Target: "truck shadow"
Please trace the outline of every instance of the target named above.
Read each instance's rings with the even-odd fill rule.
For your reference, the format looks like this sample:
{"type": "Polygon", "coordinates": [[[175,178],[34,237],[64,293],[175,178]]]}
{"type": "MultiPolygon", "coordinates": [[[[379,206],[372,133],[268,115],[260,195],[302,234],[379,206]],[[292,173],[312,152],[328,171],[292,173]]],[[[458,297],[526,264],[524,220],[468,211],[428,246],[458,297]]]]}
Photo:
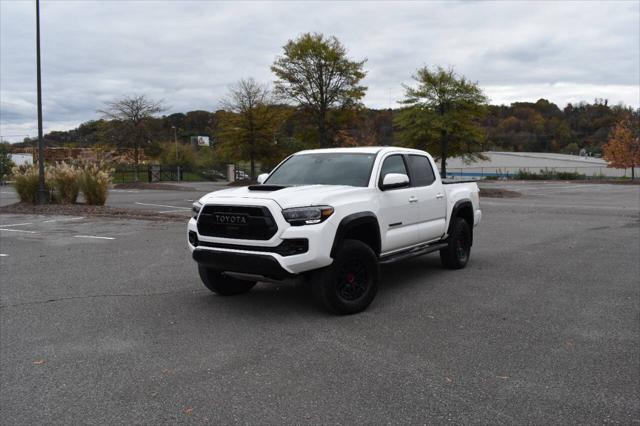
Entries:
{"type": "MultiPolygon", "coordinates": [[[[249,293],[231,297],[223,297],[212,294],[202,293],[204,305],[207,309],[211,308],[237,311],[246,315],[257,316],[289,315],[296,314],[306,316],[331,316],[315,304],[312,295],[310,283],[304,277],[280,283],[259,282],[249,293]]],[[[427,292],[432,290],[434,285],[445,277],[446,272],[440,265],[438,256],[422,256],[389,265],[382,265],[380,269],[380,279],[378,293],[372,307],[386,305],[385,298],[391,299],[396,294],[405,292],[407,297],[414,297],[416,291],[427,292]]]]}
{"type": "Polygon", "coordinates": [[[445,271],[441,266],[438,256],[430,255],[426,255],[394,263],[381,266],[380,274],[379,295],[388,293],[407,292],[407,296],[411,298],[410,293],[416,288],[427,289],[431,289],[435,282],[442,279],[445,271]]]}

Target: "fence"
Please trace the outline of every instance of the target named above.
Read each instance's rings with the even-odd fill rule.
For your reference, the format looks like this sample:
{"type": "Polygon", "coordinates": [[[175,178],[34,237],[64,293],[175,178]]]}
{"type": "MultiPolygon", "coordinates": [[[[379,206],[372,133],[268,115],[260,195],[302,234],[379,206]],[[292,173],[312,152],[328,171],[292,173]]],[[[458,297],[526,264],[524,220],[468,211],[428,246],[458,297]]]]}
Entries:
{"type": "MultiPolygon", "coordinates": [[[[171,166],[164,166],[144,165],[138,167],[137,176],[137,182],[144,182],[181,181],[227,181],[226,167],[202,168],[171,166]]],[[[123,183],[127,183],[136,181],[136,170],[134,166],[117,167],[113,174],[112,180],[114,184],[123,183]]]]}
{"type": "MultiPolygon", "coordinates": [[[[186,182],[209,181],[228,181],[228,163],[221,163],[210,167],[186,167],[171,165],[142,165],[138,167],[137,182],[144,182],[181,181],[186,182]]],[[[136,181],[136,171],[134,166],[126,166],[116,168],[113,175],[112,182],[115,184],[132,182],[136,181]]],[[[235,172],[234,181],[249,181],[250,175],[240,167],[237,163],[234,167],[235,172]]],[[[261,173],[258,169],[256,173],[261,173]]]]}

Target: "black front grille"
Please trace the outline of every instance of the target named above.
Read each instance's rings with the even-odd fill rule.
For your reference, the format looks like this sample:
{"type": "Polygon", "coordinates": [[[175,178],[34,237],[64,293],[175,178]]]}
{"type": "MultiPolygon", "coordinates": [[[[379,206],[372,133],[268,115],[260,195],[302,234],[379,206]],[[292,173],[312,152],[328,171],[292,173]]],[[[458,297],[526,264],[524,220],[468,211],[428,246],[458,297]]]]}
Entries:
{"type": "Polygon", "coordinates": [[[285,239],[277,246],[270,247],[242,245],[235,244],[215,243],[202,241],[198,241],[196,237],[192,242],[192,238],[191,234],[193,233],[195,238],[195,232],[189,232],[190,243],[195,246],[202,247],[220,248],[271,253],[276,253],[282,256],[289,256],[306,253],[308,250],[308,239],[285,239]]]}
{"type": "Polygon", "coordinates": [[[235,206],[213,205],[206,205],[202,209],[197,222],[198,231],[201,235],[215,237],[239,239],[266,240],[270,239],[277,231],[277,225],[269,211],[268,208],[259,206],[235,206]]]}

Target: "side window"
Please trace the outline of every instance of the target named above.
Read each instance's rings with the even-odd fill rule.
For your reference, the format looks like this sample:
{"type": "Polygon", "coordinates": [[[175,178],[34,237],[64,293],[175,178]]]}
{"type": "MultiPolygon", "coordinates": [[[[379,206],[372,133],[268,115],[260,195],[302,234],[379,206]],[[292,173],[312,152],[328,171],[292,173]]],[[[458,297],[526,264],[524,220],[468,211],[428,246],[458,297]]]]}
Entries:
{"type": "Polygon", "coordinates": [[[390,173],[395,173],[404,174],[408,176],[408,173],[406,168],[405,163],[401,155],[393,155],[386,158],[383,163],[380,174],[379,184],[382,184],[385,176],[390,173]]]}
{"type": "Polygon", "coordinates": [[[427,157],[416,155],[409,155],[409,165],[412,174],[413,186],[428,186],[432,184],[435,180],[435,176],[429,160],[427,157]]]}

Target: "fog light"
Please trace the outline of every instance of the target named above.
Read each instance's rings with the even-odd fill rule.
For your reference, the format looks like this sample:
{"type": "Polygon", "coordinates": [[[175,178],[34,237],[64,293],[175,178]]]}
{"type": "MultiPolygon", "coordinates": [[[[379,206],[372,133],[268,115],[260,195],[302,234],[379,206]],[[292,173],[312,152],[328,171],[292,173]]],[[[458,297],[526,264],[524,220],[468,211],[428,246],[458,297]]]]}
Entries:
{"type": "Polygon", "coordinates": [[[300,238],[301,239],[286,239],[277,247],[277,251],[280,255],[284,256],[288,256],[300,254],[304,253],[308,251],[308,240],[300,238]]]}
{"type": "Polygon", "coordinates": [[[189,243],[195,247],[199,246],[198,245],[198,242],[197,233],[193,231],[189,231],[188,233],[188,237],[189,243]]]}

